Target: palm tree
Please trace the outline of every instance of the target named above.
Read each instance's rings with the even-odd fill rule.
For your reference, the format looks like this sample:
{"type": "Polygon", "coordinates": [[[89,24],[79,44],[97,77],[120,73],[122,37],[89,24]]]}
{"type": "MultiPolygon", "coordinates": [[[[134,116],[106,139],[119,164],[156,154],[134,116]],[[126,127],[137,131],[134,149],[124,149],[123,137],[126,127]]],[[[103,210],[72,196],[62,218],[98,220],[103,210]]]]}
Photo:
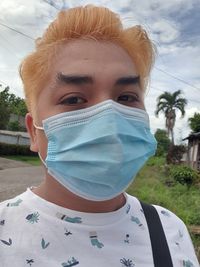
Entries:
{"type": "Polygon", "coordinates": [[[169,137],[171,134],[172,145],[174,145],[174,128],[176,117],[176,110],[180,110],[181,112],[182,117],[184,117],[185,113],[185,107],[187,103],[187,101],[186,99],[181,97],[182,92],[180,91],[182,90],[178,90],[173,93],[166,92],[166,91],[157,98],[157,107],[155,113],[157,117],[161,111],[162,112],[163,112],[165,116],[166,122],[166,126],[168,134],[169,137]]]}

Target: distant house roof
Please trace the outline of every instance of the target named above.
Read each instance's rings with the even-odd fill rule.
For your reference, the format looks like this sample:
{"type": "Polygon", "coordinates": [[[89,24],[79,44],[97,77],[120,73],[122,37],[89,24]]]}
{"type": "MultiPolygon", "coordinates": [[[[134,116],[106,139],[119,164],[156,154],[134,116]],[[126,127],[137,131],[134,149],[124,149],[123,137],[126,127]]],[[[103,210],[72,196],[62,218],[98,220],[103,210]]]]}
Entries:
{"type": "Polygon", "coordinates": [[[183,141],[186,140],[200,140],[200,132],[196,132],[198,133],[192,133],[187,137],[183,139],[183,141]]]}

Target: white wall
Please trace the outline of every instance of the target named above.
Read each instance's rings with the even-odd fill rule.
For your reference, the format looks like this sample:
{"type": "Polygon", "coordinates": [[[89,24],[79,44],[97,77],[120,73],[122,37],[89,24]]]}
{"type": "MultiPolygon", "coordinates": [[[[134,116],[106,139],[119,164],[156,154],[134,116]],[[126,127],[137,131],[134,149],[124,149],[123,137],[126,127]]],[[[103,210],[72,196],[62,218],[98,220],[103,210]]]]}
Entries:
{"type": "Polygon", "coordinates": [[[28,133],[22,132],[18,132],[8,131],[0,130],[0,142],[2,143],[13,144],[26,145],[30,145],[30,139],[28,133]]]}

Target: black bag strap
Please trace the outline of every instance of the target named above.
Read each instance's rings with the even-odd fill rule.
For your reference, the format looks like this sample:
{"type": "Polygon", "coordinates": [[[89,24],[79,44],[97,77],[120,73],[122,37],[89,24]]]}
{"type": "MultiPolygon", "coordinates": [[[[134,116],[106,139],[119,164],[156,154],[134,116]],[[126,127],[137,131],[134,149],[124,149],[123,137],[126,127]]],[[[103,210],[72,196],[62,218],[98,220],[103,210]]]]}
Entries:
{"type": "Polygon", "coordinates": [[[149,231],[152,249],[154,264],[155,267],[173,267],[173,265],[169,249],[164,231],[162,225],[160,218],[155,207],[152,205],[147,204],[140,201],[143,210],[145,215],[149,231]]]}

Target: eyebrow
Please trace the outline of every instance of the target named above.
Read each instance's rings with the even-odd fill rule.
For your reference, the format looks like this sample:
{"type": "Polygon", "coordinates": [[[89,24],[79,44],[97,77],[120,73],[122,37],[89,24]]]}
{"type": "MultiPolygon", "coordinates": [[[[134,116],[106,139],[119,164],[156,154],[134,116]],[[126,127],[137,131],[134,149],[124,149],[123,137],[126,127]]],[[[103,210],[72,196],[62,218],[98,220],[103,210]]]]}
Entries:
{"type": "Polygon", "coordinates": [[[57,79],[56,79],[59,83],[70,84],[78,85],[85,84],[92,84],[93,82],[93,81],[92,77],[83,75],[84,76],[80,75],[66,75],[62,73],[58,73],[57,75],[57,79]]]}
{"type": "MultiPolygon", "coordinates": [[[[60,83],[76,85],[88,84],[92,84],[94,83],[94,79],[90,76],[84,75],[67,75],[60,72],[57,75],[56,80],[60,83]]],[[[126,77],[121,77],[118,79],[116,81],[114,85],[116,86],[123,85],[132,85],[139,84],[140,82],[140,76],[128,76],[126,77]]]]}
{"type": "Polygon", "coordinates": [[[129,76],[127,77],[122,77],[118,79],[115,83],[115,85],[132,85],[139,84],[140,82],[140,76],[129,76]]]}

